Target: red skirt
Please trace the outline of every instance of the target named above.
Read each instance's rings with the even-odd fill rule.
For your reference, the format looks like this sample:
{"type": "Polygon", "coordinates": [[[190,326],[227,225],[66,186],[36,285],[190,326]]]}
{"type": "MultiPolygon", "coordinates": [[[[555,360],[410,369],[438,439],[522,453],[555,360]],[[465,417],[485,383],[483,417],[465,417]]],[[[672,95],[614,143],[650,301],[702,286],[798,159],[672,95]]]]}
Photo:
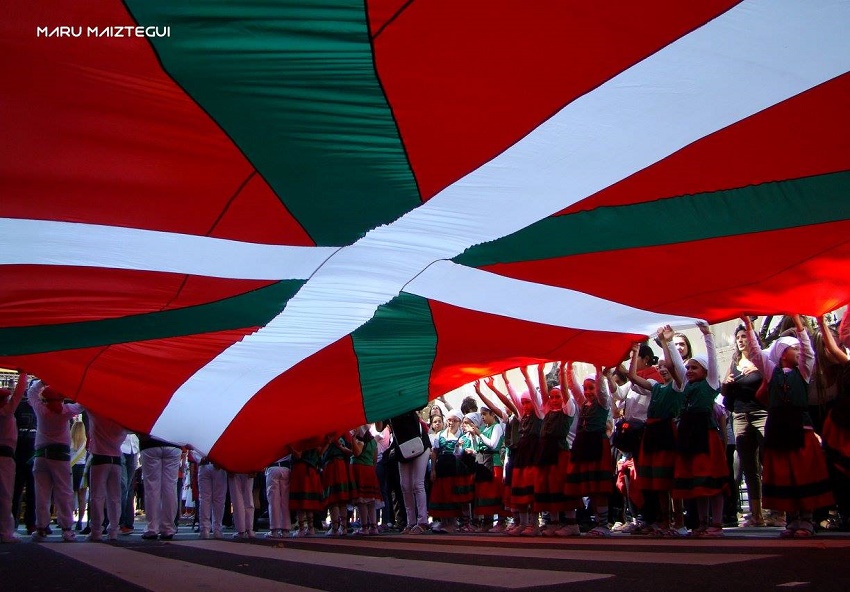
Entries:
{"type": "Polygon", "coordinates": [[[474,482],[474,514],[481,515],[504,514],[505,507],[503,500],[504,491],[503,476],[503,467],[493,467],[493,477],[492,481],[474,482]]]}
{"type": "Polygon", "coordinates": [[[565,495],[565,479],[570,463],[570,451],[561,449],[558,453],[557,464],[537,467],[537,471],[534,494],[533,507],[533,512],[560,512],[575,509],[576,503],[565,495]]]}
{"type": "MultiPolygon", "coordinates": [[[[675,450],[663,450],[647,451],[642,440],[639,454],[636,463],[637,483],[642,490],[655,491],[672,491],[675,473],[676,454],[675,450]]],[[[660,420],[648,420],[648,424],[653,423],[660,420]]]]}
{"type": "Polygon", "coordinates": [[[827,454],[828,462],[839,472],[850,477],[850,430],[843,429],[833,422],[830,414],[825,420],[822,431],[823,444],[827,454]]]}
{"type": "Polygon", "coordinates": [[[335,458],[323,467],[321,478],[325,500],[325,504],[328,506],[347,504],[351,499],[351,490],[352,486],[349,471],[349,465],[347,461],[341,458],[335,458]]]}
{"type": "MultiPolygon", "coordinates": [[[[700,497],[710,497],[720,493],[729,493],[729,472],[727,464],[725,447],[718,432],[712,430],[708,435],[709,447],[709,452],[705,453],[689,454],[676,453],[672,494],[673,498],[690,499],[700,497]]],[[[639,486],[644,487],[643,481],[639,486]]]]}
{"type": "Polygon", "coordinates": [[[834,501],[824,453],[813,430],[807,429],[804,433],[804,444],[802,448],[788,451],[784,450],[765,449],[763,463],[763,492],[762,505],[773,510],[790,512],[809,511],[833,505],[834,501]]]}
{"type": "Polygon", "coordinates": [[[290,476],[290,509],[297,511],[321,511],[325,509],[322,484],[319,472],[311,465],[301,462],[297,462],[292,465],[290,476]]]}
{"type": "Polygon", "coordinates": [[[516,509],[520,509],[533,504],[534,500],[534,487],[536,483],[537,473],[537,468],[533,466],[526,466],[518,467],[514,466],[512,470],[510,490],[510,507],[516,509]]]}
{"type": "Polygon", "coordinates": [[[453,476],[439,477],[432,483],[428,506],[429,514],[436,518],[446,518],[457,517],[461,515],[461,505],[473,502],[474,484],[474,474],[453,476]]]}
{"type": "Polygon", "coordinates": [[[365,503],[371,501],[377,501],[383,499],[381,494],[380,487],[375,466],[364,465],[360,464],[350,464],[352,481],[351,500],[356,503],[365,503]]]}
{"type": "Polygon", "coordinates": [[[574,498],[598,494],[609,495],[613,492],[614,476],[614,465],[609,440],[605,437],[601,442],[602,451],[599,459],[594,461],[575,462],[575,457],[571,457],[565,477],[564,484],[564,492],[566,496],[574,498]]]}

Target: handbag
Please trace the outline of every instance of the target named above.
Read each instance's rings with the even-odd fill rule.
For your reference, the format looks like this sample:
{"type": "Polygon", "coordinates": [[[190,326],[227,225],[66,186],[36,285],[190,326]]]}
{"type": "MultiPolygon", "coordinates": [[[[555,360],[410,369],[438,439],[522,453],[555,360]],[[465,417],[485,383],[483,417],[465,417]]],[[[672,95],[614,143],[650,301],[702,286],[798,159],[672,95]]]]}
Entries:
{"type": "Polygon", "coordinates": [[[630,453],[634,453],[638,452],[645,427],[645,421],[633,418],[634,419],[619,418],[615,424],[614,432],[612,441],[614,446],[622,452],[630,453]]]}

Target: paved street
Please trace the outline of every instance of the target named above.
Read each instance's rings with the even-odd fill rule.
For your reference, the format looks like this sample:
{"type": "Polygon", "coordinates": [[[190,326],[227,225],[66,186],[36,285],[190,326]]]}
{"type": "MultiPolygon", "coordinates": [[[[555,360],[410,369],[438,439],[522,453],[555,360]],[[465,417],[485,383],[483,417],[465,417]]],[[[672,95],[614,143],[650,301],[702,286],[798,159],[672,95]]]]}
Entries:
{"type": "Polygon", "coordinates": [[[99,591],[150,592],[229,590],[255,592],[324,590],[334,592],[364,591],[372,588],[421,592],[441,590],[447,584],[471,590],[574,591],[621,592],[703,590],[783,590],[790,589],[847,591],[849,583],[847,564],[850,559],[850,535],[825,534],[810,540],[781,541],[775,538],[778,529],[732,529],[724,540],[652,539],[623,535],[605,539],[514,538],[488,535],[382,535],[377,537],[332,539],[321,537],[275,541],[260,539],[249,541],[201,541],[184,526],[172,542],[143,541],[138,533],[122,537],[118,543],[62,543],[55,533],[47,542],[0,546],[0,569],[3,592],[29,592],[77,590],[95,580],[90,589],[99,591]]]}

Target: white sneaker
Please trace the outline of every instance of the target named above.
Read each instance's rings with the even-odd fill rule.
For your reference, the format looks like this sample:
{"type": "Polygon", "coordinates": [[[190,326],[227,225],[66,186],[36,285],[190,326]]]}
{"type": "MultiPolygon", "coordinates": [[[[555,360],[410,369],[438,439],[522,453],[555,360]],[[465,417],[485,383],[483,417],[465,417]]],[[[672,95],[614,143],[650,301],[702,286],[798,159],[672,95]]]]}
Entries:
{"type": "Polygon", "coordinates": [[[535,537],[540,535],[539,528],[533,525],[529,525],[524,528],[519,534],[522,536],[531,537],[535,537]]]}
{"type": "Polygon", "coordinates": [[[202,540],[206,540],[210,539],[210,533],[208,529],[201,529],[199,532],[199,538],[202,540]]]}
{"type": "Polygon", "coordinates": [[[64,542],[74,542],[77,540],[76,535],[74,531],[70,529],[62,531],[62,538],[64,542]]]}
{"type": "Polygon", "coordinates": [[[34,542],[42,542],[46,540],[47,536],[41,529],[36,529],[31,535],[31,540],[34,542]]]}

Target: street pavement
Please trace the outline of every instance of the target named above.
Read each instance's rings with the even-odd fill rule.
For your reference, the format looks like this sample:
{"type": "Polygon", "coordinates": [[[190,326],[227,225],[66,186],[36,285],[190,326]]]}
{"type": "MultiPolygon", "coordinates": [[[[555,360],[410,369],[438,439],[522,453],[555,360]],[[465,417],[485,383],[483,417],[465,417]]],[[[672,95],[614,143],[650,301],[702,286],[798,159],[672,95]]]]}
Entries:
{"type": "Polygon", "coordinates": [[[451,535],[426,534],[418,536],[387,534],[377,536],[329,538],[320,536],[274,541],[262,538],[245,541],[203,540],[184,525],[172,541],[142,541],[140,528],[116,542],[89,542],[63,543],[56,533],[45,542],[0,545],[0,591],[7,592],[77,591],[176,592],[228,590],[306,592],[317,590],[340,592],[375,590],[414,592],[435,592],[446,588],[488,591],[553,592],[557,591],[606,592],[733,590],[740,592],[793,589],[846,592],[850,587],[850,534],[825,533],[808,540],[778,540],[779,528],[727,529],[725,539],[655,539],[619,534],[607,539],[583,537],[567,539],[525,538],[481,534],[451,535]]]}

